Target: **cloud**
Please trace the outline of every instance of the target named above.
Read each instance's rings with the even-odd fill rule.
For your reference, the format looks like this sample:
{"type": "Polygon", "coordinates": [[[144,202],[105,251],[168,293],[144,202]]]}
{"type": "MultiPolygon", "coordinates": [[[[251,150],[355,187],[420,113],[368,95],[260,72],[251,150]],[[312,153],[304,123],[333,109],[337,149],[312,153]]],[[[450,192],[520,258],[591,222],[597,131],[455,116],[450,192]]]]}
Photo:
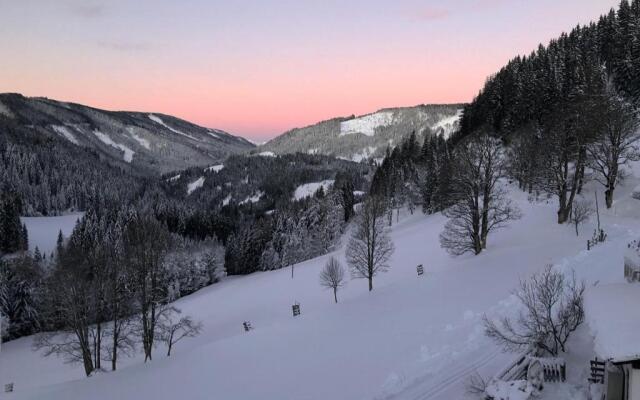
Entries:
{"type": "Polygon", "coordinates": [[[146,51],[150,49],[151,45],[148,43],[139,42],[121,41],[101,41],[97,43],[100,47],[116,51],[125,52],[133,52],[146,51]]]}

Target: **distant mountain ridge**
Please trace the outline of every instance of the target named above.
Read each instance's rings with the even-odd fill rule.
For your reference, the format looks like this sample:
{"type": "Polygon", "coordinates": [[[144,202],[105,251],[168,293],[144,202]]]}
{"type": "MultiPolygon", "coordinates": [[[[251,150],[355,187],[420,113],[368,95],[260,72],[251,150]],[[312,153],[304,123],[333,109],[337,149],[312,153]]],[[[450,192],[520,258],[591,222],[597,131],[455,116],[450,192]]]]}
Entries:
{"type": "Polygon", "coordinates": [[[243,138],[235,136],[221,130],[202,127],[184,120],[166,114],[122,111],[108,111],[73,103],[62,102],[40,97],[29,98],[19,94],[8,93],[0,95],[0,118],[5,125],[33,130],[45,137],[59,137],[77,146],[94,150],[104,159],[124,168],[135,170],[144,174],[160,174],[193,166],[217,163],[223,161],[227,156],[252,149],[255,145],[243,138]]]}
{"type": "Polygon", "coordinates": [[[258,151],[269,151],[276,154],[301,153],[329,155],[358,162],[368,158],[383,158],[387,147],[394,147],[413,132],[420,136],[428,134],[442,134],[447,136],[457,130],[464,104],[452,104],[448,105],[420,105],[412,107],[386,108],[360,116],[340,117],[327,120],[306,127],[292,129],[258,147],[258,151]]]}

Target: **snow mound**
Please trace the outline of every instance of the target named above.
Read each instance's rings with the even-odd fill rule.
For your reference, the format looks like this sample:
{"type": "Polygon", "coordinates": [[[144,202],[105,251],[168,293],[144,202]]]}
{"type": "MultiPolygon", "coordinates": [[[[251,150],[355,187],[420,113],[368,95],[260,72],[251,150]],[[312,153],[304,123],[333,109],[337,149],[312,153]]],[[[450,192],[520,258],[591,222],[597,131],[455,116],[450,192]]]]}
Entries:
{"type": "Polygon", "coordinates": [[[97,130],[92,131],[96,137],[104,143],[115,148],[120,150],[124,152],[124,161],[128,163],[132,162],[135,152],[126,146],[115,142],[107,135],[97,130]]]}
{"type": "Polygon", "coordinates": [[[205,179],[204,177],[200,177],[195,181],[188,184],[187,190],[187,194],[189,195],[199,188],[201,188],[203,186],[205,179]]]}
{"type": "Polygon", "coordinates": [[[433,132],[437,132],[441,130],[445,138],[447,138],[457,129],[460,119],[462,116],[463,110],[459,109],[455,115],[445,118],[441,120],[435,124],[430,127],[433,132]]]}
{"type": "Polygon", "coordinates": [[[325,191],[334,184],[334,180],[323,180],[325,181],[309,183],[298,186],[295,191],[293,196],[293,200],[300,200],[314,195],[318,191],[321,186],[325,191]]]}
{"type": "Polygon", "coordinates": [[[61,135],[66,139],[76,145],[80,145],[76,137],[72,134],[67,127],[58,125],[52,125],[51,128],[57,133],[61,135]]]}
{"type": "Polygon", "coordinates": [[[215,165],[208,167],[203,170],[206,172],[216,172],[216,173],[220,171],[224,168],[224,164],[218,164],[220,165],[215,165]]]}
{"type": "Polygon", "coordinates": [[[345,121],[340,123],[340,132],[339,136],[342,136],[356,133],[360,133],[369,136],[374,136],[376,128],[390,125],[393,121],[393,113],[389,111],[384,111],[371,114],[345,121]]]}
{"type": "Polygon", "coordinates": [[[164,122],[161,118],[153,114],[149,114],[149,119],[163,126],[173,132],[191,139],[194,140],[198,140],[198,139],[190,135],[171,127],[165,123],[164,122]]]}

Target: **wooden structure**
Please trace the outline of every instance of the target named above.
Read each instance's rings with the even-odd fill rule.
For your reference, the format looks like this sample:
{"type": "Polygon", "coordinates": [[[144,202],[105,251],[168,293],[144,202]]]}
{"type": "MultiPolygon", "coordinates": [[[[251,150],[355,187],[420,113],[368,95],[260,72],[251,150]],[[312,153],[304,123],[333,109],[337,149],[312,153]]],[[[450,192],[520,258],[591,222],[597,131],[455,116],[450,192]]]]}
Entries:
{"type": "Polygon", "coordinates": [[[292,305],[292,312],[294,317],[298,316],[301,314],[300,305],[299,303],[294,303],[296,304],[292,305]]]}
{"type": "Polygon", "coordinates": [[[5,384],[4,389],[5,393],[9,393],[13,392],[14,388],[14,383],[7,383],[9,384],[5,384]]]}
{"type": "Polygon", "coordinates": [[[591,372],[590,375],[589,382],[594,383],[605,384],[605,370],[606,362],[602,360],[598,360],[596,356],[595,360],[590,360],[590,368],[591,372]]]}
{"type": "Polygon", "coordinates": [[[587,243],[587,250],[589,250],[598,244],[603,242],[607,239],[607,235],[602,228],[598,230],[594,230],[594,233],[592,239],[588,240],[587,243]]]}
{"type": "Polygon", "coordinates": [[[253,329],[251,324],[250,321],[244,321],[243,323],[243,327],[245,332],[248,332],[253,329]]]}
{"type": "Polygon", "coordinates": [[[524,352],[515,357],[512,362],[507,365],[492,378],[485,393],[485,399],[490,400],[495,400],[504,395],[504,391],[517,390],[528,396],[532,396],[544,389],[544,382],[564,382],[566,379],[566,363],[564,359],[556,357],[539,357],[540,350],[532,346],[524,352]],[[497,393],[502,393],[498,397],[497,393]]]}
{"type": "Polygon", "coordinates": [[[417,275],[420,276],[424,274],[424,268],[422,264],[421,264],[417,266],[417,275]]]}

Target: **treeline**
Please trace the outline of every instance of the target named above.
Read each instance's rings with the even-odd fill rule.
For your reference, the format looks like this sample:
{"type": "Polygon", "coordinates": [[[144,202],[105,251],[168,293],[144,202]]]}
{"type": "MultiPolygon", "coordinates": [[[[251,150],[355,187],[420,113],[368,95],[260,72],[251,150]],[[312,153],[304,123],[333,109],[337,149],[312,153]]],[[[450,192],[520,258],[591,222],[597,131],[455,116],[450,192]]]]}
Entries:
{"type": "Polygon", "coordinates": [[[0,262],[0,312],[5,318],[4,337],[8,339],[40,332],[36,340],[36,347],[44,350],[47,355],[56,354],[71,362],[81,362],[87,375],[104,368],[103,363],[109,363],[111,369],[116,370],[118,359],[140,347],[149,361],[158,341],[164,342],[169,349],[181,335],[174,333],[195,334],[199,326],[187,316],[180,317],[180,311],[170,304],[173,300],[216,282],[224,276],[224,248],[215,238],[199,241],[188,240],[172,234],[154,216],[132,208],[87,211],[66,241],[60,233],[56,250],[47,260],[25,254],[9,257],[0,262]]]}
{"type": "Polygon", "coordinates": [[[20,125],[7,118],[0,118],[0,189],[4,192],[14,192],[20,195],[22,206],[22,215],[37,216],[58,215],[67,211],[82,210],[109,205],[128,203],[138,195],[144,184],[144,180],[109,164],[92,150],[76,146],[57,137],[53,137],[43,132],[20,125]]]}
{"type": "Polygon", "coordinates": [[[28,250],[28,233],[25,225],[20,222],[20,217],[23,207],[21,198],[16,192],[7,191],[0,194],[0,257],[5,254],[28,250]]]}
{"type": "Polygon", "coordinates": [[[552,41],[546,46],[541,45],[529,55],[516,57],[496,74],[488,79],[484,87],[474,101],[465,107],[458,137],[463,137],[485,126],[503,136],[529,125],[541,125],[559,109],[565,109],[582,98],[598,94],[598,86],[604,71],[608,74],[617,90],[627,99],[637,104],[640,99],[640,15],[640,0],[622,0],[617,11],[613,10],[586,26],[580,26],[552,41]]]}
{"type": "Polygon", "coordinates": [[[333,248],[353,214],[353,207],[356,200],[353,183],[348,175],[338,174],[333,185],[325,192],[321,187],[312,197],[288,204],[243,225],[228,238],[224,264],[229,274],[241,274],[283,268],[326,253],[333,248]]]}
{"type": "Polygon", "coordinates": [[[412,212],[419,207],[425,213],[432,213],[444,210],[452,204],[451,198],[452,146],[442,135],[429,135],[425,137],[423,143],[419,143],[414,132],[403,142],[392,150],[388,149],[385,158],[373,177],[370,194],[384,198],[387,203],[385,207],[389,224],[393,222],[393,212],[398,213],[401,208],[406,206],[412,212]]]}

